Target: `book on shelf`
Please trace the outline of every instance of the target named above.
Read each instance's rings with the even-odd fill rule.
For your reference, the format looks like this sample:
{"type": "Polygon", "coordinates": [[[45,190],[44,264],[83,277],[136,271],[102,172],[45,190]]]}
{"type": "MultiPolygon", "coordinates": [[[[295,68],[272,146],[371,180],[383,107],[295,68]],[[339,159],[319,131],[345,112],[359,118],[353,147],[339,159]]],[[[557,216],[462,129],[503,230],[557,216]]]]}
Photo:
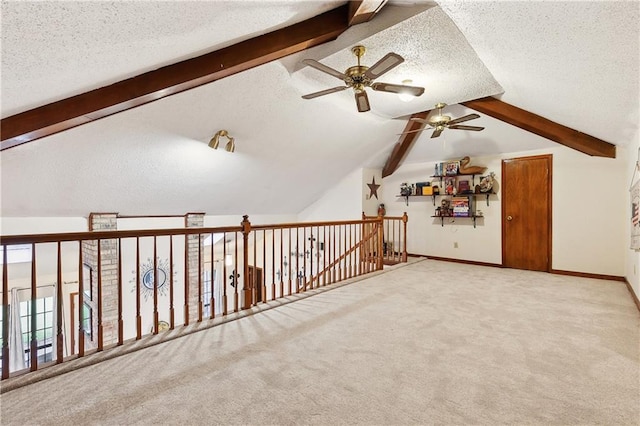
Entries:
{"type": "Polygon", "coordinates": [[[467,180],[460,180],[458,183],[458,193],[468,193],[472,192],[470,188],[469,181],[467,180]]]}
{"type": "Polygon", "coordinates": [[[453,212],[453,216],[460,217],[468,217],[472,215],[471,202],[470,197],[453,197],[451,201],[453,212]]]}

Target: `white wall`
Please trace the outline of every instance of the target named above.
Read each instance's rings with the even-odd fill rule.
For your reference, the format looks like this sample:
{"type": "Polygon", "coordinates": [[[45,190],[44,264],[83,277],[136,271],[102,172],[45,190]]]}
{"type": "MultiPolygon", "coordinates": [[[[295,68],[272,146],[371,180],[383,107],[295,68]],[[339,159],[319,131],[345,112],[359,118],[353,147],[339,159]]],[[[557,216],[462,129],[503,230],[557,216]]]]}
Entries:
{"type": "Polygon", "coordinates": [[[403,197],[398,197],[400,184],[404,182],[429,181],[434,169],[434,162],[401,166],[394,174],[384,179],[385,190],[383,198],[389,215],[400,215],[405,210],[408,214],[408,249],[410,253],[490,263],[501,264],[501,199],[500,188],[502,159],[544,154],[553,154],[553,166],[552,269],[618,276],[624,276],[625,235],[628,231],[625,219],[627,203],[624,193],[627,161],[624,154],[612,159],[588,156],[566,147],[559,146],[550,150],[504,154],[500,156],[472,158],[471,165],[488,166],[487,172],[495,172],[498,194],[491,196],[489,207],[483,197],[477,197],[477,207],[483,211],[484,218],[478,220],[475,230],[470,218],[446,218],[444,227],[440,225],[440,219],[431,217],[435,209],[431,197],[410,197],[408,207],[403,197]],[[458,248],[454,248],[454,243],[458,243],[458,248]]]}
{"type": "Polygon", "coordinates": [[[640,135],[636,132],[635,136],[630,140],[634,141],[628,145],[626,151],[626,179],[625,184],[622,188],[625,193],[625,200],[626,214],[624,218],[626,237],[624,247],[626,255],[625,258],[625,277],[632,287],[637,297],[640,297],[640,281],[639,277],[640,271],[640,251],[630,250],[630,229],[631,211],[630,207],[631,201],[629,189],[632,183],[640,179],[640,170],[635,171],[637,162],[640,161],[640,135]]]}
{"type": "Polygon", "coordinates": [[[351,173],[335,186],[329,190],[318,200],[298,214],[297,222],[308,222],[342,220],[360,220],[363,212],[369,216],[376,216],[380,204],[384,203],[384,186],[381,169],[358,169],[351,173]],[[380,184],[374,196],[369,186],[375,181],[376,186],[380,184]]]}
{"type": "Polygon", "coordinates": [[[298,222],[333,221],[344,220],[354,220],[361,219],[363,205],[362,201],[363,197],[363,169],[357,169],[344,178],[334,187],[325,193],[322,197],[298,214],[297,219],[298,222]]]}
{"type": "Polygon", "coordinates": [[[46,233],[69,232],[86,232],[88,229],[88,219],[85,217],[1,217],[0,222],[1,227],[0,234],[5,235],[36,234],[46,233]]]}

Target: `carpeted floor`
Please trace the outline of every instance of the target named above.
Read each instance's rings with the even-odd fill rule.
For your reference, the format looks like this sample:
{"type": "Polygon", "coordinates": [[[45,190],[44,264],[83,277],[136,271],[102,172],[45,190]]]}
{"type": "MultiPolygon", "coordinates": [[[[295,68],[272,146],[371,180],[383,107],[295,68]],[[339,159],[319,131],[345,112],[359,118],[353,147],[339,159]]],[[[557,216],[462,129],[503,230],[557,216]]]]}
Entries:
{"type": "Polygon", "coordinates": [[[532,272],[423,260],[279,307],[4,393],[1,397],[1,424],[176,424],[325,425],[348,424],[383,425],[430,424],[511,425],[636,425],[640,424],[640,315],[623,283],[532,272]]]}

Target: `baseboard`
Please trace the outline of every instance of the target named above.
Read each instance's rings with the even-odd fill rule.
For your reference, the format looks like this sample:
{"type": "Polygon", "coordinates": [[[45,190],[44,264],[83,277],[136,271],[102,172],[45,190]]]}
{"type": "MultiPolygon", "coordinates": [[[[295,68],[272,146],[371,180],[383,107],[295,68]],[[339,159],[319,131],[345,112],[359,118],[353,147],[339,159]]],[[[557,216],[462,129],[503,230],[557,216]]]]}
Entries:
{"type": "Polygon", "coordinates": [[[640,312],[640,301],[633,288],[627,279],[624,280],[624,281],[630,294],[636,305],[636,306],[640,312]]]}
{"type": "Polygon", "coordinates": [[[561,275],[565,275],[588,278],[617,281],[624,282],[626,281],[624,277],[618,276],[599,274],[579,272],[571,271],[551,269],[550,273],[561,275]]]}
{"type": "Polygon", "coordinates": [[[432,260],[444,261],[458,263],[474,265],[480,266],[484,266],[497,267],[502,268],[502,264],[496,264],[492,263],[475,261],[459,259],[448,258],[442,257],[425,255],[420,257],[425,257],[432,260]]]}
{"type": "Polygon", "coordinates": [[[426,257],[426,256],[418,254],[412,253],[407,253],[407,256],[410,257],[414,257],[419,258],[426,257]]]}

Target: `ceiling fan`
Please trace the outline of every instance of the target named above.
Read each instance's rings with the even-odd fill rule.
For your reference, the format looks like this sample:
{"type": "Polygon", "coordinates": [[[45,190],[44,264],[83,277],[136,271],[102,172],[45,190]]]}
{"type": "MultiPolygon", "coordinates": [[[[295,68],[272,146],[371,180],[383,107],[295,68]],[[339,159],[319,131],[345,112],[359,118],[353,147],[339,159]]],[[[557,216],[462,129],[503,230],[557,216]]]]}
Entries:
{"type": "Polygon", "coordinates": [[[350,50],[357,58],[358,64],[350,67],[343,73],[312,59],[306,59],[302,61],[305,64],[340,79],[344,81],[345,86],[339,86],[302,96],[303,99],[310,99],[329,94],[345,90],[349,88],[354,88],[356,104],[359,112],[365,112],[370,110],[368,97],[365,88],[369,87],[374,90],[399,94],[407,94],[415,96],[419,96],[423,94],[425,89],[421,87],[394,84],[379,82],[373,83],[374,80],[398,65],[404,61],[402,57],[396,53],[390,52],[372,66],[368,67],[360,64],[360,59],[364,54],[366,50],[364,46],[359,45],[354,47],[350,50]]]}
{"type": "MultiPolygon", "coordinates": [[[[434,131],[431,136],[431,138],[435,138],[439,136],[445,128],[454,129],[476,131],[481,131],[485,127],[462,125],[458,125],[460,123],[479,118],[480,116],[475,113],[470,114],[454,119],[449,116],[442,114],[442,109],[447,105],[444,103],[439,103],[434,106],[438,112],[427,119],[415,118],[411,118],[410,121],[415,121],[429,125],[434,131]]],[[[402,134],[417,132],[424,130],[425,129],[420,129],[404,132],[402,134]]]]}

